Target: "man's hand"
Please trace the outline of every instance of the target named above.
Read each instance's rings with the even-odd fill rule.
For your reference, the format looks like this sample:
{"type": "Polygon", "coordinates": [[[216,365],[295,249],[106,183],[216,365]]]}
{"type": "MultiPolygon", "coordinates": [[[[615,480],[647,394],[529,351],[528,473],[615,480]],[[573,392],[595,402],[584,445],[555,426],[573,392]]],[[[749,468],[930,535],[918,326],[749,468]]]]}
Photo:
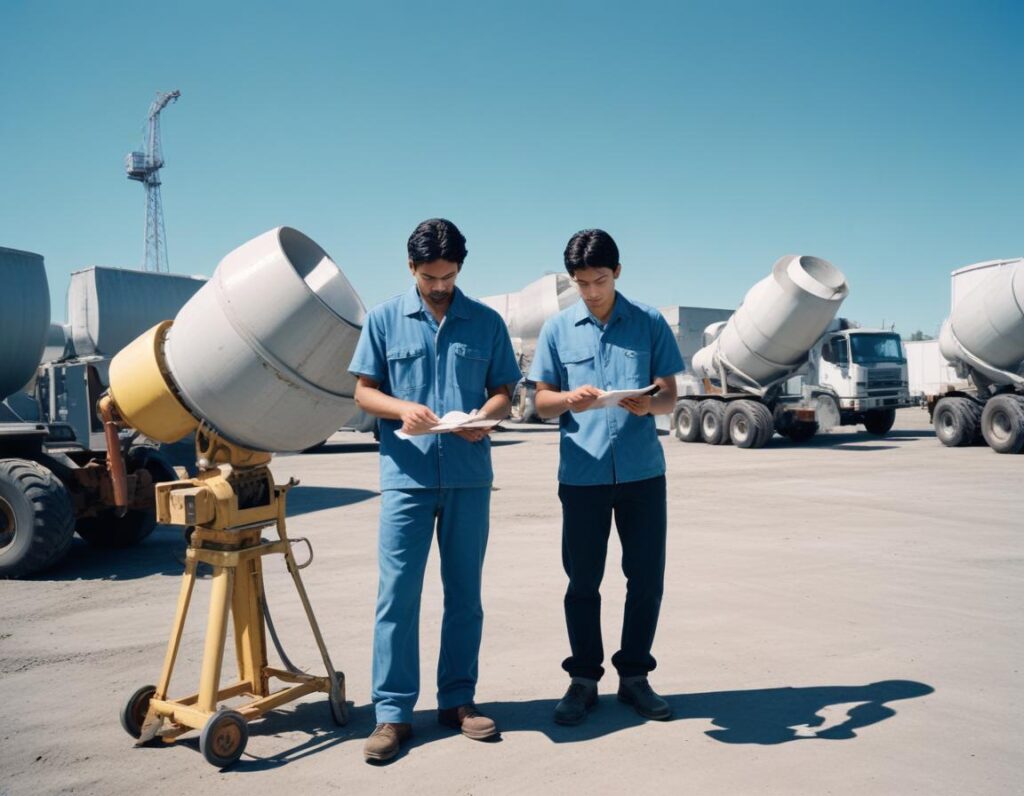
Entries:
{"type": "Polygon", "coordinates": [[[474,443],[481,441],[491,433],[493,427],[488,428],[452,429],[452,433],[469,442],[474,443]]]}
{"type": "Polygon", "coordinates": [[[619,406],[638,416],[644,416],[650,413],[652,396],[648,395],[644,395],[625,398],[619,402],[619,406]]]}
{"type": "Polygon", "coordinates": [[[574,412],[581,412],[586,411],[591,408],[595,400],[601,395],[601,391],[597,388],[591,385],[585,385],[572,391],[565,393],[565,401],[568,408],[574,412]]]}
{"type": "Polygon", "coordinates": [[[440,419],[425,405],[417,404],[410,404],[401,411],[400,418],[402,422],[401,432],[412,435],[430,433],[430,429],[439,423],[440,419]]]}

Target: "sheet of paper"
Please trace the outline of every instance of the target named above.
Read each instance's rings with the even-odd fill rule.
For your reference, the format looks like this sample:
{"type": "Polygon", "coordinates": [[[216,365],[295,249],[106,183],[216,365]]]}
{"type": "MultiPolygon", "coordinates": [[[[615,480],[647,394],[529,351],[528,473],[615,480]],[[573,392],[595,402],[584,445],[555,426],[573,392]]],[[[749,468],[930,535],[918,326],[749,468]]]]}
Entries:
{"type": "Polygon", "coordinates": [[[595,401],[592,405],[592,408],[601,408],[617,406],[619,402],[625,398],[640,396],[648,393],[657,388],[653,384],[642,388],[634,389],[607,391],[602,391],[601,395],[595,401]]]}
{"type": "MultiPolygon", "coordinates": [[[[457,429],[474,429],[491,428],[498,425],[501,421],[496,419],[478,418],[475,410],[471,414],[457,411],[450,411],[440,418],[440,422],[431,428],[428,433],[448,433],[457,429]]],[[[395,435],[401,439],[409,439],[414,436],[398,430],[395,435]]]]}

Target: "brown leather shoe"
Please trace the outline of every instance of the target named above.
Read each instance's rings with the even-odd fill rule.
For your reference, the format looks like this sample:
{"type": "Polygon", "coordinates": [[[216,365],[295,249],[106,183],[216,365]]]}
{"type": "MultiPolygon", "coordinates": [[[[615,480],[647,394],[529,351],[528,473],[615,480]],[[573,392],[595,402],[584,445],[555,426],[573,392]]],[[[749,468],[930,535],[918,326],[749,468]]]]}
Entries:
{"type": "Polygon", "coordinates": [[[498,736],[499,732],[493,720],[480,714],[475,704],[471,702],[454,708],[438,709],[438,720],[440,724],[456,729],[460,729],[463,735],[475,740],[486,740],[498,736]]]}
{"type": "Polygon", "coordinates": [[[364,744],[364,756],[367,762],[381,762],[392,759],[399,751],[402,743],[412,736],[412,728],[410,723],[379,723],[364,744]]]}

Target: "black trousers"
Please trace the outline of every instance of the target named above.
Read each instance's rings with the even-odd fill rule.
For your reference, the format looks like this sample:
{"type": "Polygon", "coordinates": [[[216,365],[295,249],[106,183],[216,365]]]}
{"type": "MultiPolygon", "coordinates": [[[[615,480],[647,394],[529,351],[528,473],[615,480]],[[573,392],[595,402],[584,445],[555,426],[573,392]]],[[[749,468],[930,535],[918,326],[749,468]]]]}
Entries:
{"type": "Polygon", "coordinates": [[[558,492],[563,512],[562,550],[564,567],[569,579],[564,605],[571,654],[561,665],[572,676],[599,680],[604,674],[600,587],[605,569],[608,542],[613,515],[622,547],[622,569],[628,583],[620,647],[610,660],[621,677],[645,675],[657,667],[651,651],[657,625],[663,591],[667,521],[665,476],[651,479],[611,485],[575,486],[560,484],[558,492]]]}

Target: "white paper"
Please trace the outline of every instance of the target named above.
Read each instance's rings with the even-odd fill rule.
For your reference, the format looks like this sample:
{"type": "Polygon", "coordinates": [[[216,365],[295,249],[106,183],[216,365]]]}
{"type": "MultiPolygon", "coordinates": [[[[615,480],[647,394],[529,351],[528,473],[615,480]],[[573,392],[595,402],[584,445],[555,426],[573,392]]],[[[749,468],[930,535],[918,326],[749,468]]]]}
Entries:
{"type": "Polygon", "coordinates": [[[601,408],[617,406],[620,401],[626,398],[641,396],[655,389],[655,385],[652,384],[642,388],[610,391],[602,391],[600,395],[591,406],[591,408],[601,408]]]}
{"type": "MultiPolygon", "coordinates": [[[[478,417],[476,410],[469,414],[457,411],[450,411],[440,418],[440,422],[425,433],[448,433],[457,429],[478,429],[491,428],[498,425],[501,421],[497,419],[478,417]]],[[[410,439],[413,435],[400,430],[395,432],[396,436],[401,439],[410,439]]]]}

